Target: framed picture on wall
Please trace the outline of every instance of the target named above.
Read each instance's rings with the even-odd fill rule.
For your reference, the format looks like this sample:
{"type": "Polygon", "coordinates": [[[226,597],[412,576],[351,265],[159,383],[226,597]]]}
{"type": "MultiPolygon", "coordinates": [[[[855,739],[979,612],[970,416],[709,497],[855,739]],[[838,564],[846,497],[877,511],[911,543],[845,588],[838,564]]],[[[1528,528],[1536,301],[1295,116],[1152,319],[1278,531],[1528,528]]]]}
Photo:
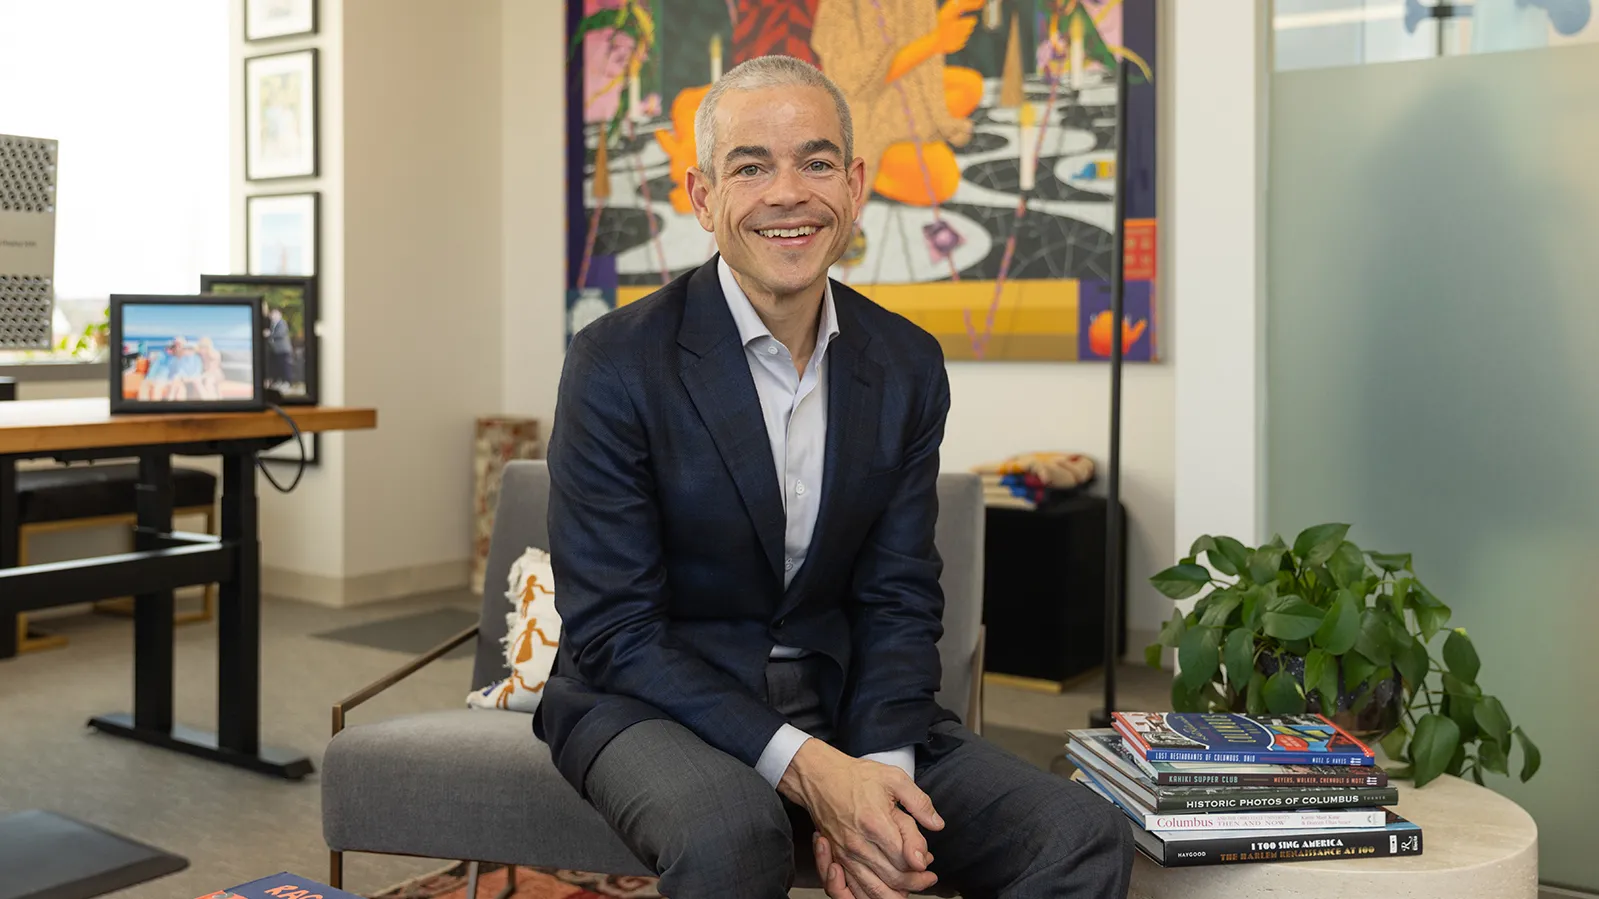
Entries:
{"type": "Polygon", "coordinates": [[[283,405],[315,405],[319,400],[319,360],[317,283],[315,277],[303,276],[201,275],[201,292],[206,294],[261,296],[264,342],[263,383],[268,388],[279,392],[283,405]]]}
{"type": "Polygon", "coordinates": [[[315,34],[317,30],[317,0],[245,0],[245,40],[258,41],[285,37],[315,34]]]}
{"type": "Polygon", "coordinates": [[[313,276],[317,274],[319,254],[319,194],[315,192],[250,196],[246,200],[246,231],[247,273],[251,275],[276,275],[313,276]]]}
{"type": "Polygon", "coordinates": [[[253,57],[245,60],[245,154],[246,180],[253,181],[314,176],[318,175],[317,49],[308,49],[253,57]]]}
{"type": "MultiPolygon", "coordinates": [[[[300,446],[292,436],[283,443],[268,450],[258,453],[258,459],[265,462],[277,464],[298,465],[300,458],[300,446]]],[[[304,444],[306,466],[319,465],[319,433],[302,433],[301,438],[304,444]]]]}

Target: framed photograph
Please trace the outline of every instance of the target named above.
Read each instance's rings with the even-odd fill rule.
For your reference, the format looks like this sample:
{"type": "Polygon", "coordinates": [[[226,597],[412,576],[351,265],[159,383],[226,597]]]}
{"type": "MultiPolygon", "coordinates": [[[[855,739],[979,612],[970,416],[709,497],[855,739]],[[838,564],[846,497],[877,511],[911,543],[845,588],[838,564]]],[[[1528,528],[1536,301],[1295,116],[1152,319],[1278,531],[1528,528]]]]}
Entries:
{"type": "MultiPolygon", "coordinates": [[[[258,453],[257,458],[265,462],[295,466],[300,462],[300,446],[291,435],[284,443],[265,451],[258,453]]],[[[305,449],[305,462],[307,466],[319,465],[319,433],[301,433],[305,449]]]]}
{"type": "Polygon", "coordinates": [[[315,34],[317,30],[317,0],[245,0],[245,40],[258,41],[285,37],[315,34]]]}
{"type": "Polygon", "coordinates": [[[262,383],[264,341],[260,297],[141,295],[111,295],[109,299],[109,343],[113,356],[108,366],[110,411],[114,413],[194,411],[254,411],[266,408],[262,383]]]}
{"type": "Polygon", "coordinates": [[[319,400],[319,343],[316,332],[319,312],[315,277],[301,276],[201,275],[201,292],[207,295],[262,296],[264,352],[263,384],[266,388],[278,391],[284,405],[315,405],[319,400]]]}
{"type": "Polygon", "coordinates": [[[305,49],[245,59],[245,164],[247,181],[258,181],[300,177],[313,177],[318,174],[317,93],[317,49],[305,49]]]}
{"type": "Polygon", "coordinates": [[[247,272],[252,275],[279,275],[316,276],[319,258],[319,194],[315,192],[289,194],[261,195],[246,198],[246,230],[247,272]]]}

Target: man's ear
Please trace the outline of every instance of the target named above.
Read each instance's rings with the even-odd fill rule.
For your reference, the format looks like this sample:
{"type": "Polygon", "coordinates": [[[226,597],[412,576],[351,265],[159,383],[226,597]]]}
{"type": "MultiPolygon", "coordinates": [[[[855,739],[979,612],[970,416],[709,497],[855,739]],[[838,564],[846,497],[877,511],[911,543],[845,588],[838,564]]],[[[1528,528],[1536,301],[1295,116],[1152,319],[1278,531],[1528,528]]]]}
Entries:
{"type": "Polygon", "coordinates": [[[710,179],[696,166],[687,169],[685,187],[688,194],[696,217],[704,230],[708,232],[714,232],[714,222],[708,202],[711,185],[710,179]]]}
{"type": "Polygon", "coordinates": [[[866,200],[865,167],[864,159],[856,156],[851,162],[848,169],[848,178],[850,194],[852,200],[854,213],[858,218],[866,200]]]}

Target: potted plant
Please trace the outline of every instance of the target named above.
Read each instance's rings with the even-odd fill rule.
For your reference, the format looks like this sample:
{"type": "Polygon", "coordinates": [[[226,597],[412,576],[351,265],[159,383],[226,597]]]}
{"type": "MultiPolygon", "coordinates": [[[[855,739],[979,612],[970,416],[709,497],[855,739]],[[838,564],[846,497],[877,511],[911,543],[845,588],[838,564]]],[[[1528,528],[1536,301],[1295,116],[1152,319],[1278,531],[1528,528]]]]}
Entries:
{"type": "Polygon", "coordinates": [[[1366,552],[1345,538],[1350,525],[1332,523],[1306,528],[1289,547],[1279,536],[1256,548],[1226,536],[1200,536],[1184,559],[1150,579],[1156,588],[1175,601],[1200,596],[1187,615],[1177,610],[1145,653],[1149,665],[1159,666],[1164,647],[1176,648],[1179,672],[1171,690],[1174,710],[1284,714],[1319,712],[1357,734],[1379,743],[1393,764],[1389,773],[1422,786],[1441,774],[1468,775],[1481,784],[1485,770],[1508,775],[1513,743],[1521,749],[1521,781],[1531,779],[1541,762],[1539,749],[1521,728],[1514,726],[1502,703],[1478,686],[1479,657],[1465,628],[1447,628],[1451,610],[1415,576],[1410,553],[1366,552]],[[1444,639],[1436,656],[1429,647],[1440,634],[1444,639]]]}

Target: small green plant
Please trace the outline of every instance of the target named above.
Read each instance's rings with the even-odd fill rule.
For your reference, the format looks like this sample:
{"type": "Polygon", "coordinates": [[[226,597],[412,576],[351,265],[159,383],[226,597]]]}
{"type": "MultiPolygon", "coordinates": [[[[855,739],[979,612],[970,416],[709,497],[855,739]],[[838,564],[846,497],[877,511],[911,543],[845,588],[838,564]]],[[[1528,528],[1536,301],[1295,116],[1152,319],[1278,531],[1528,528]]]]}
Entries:
{"type": "Polygon", "coordinates": [[[109,337],[109,308],[105,308],[99,321],[89,323],[76,338],[70,335],[62,337],[57,343],[56,351],[65,352],[78,359],[96,359],[108,345],[109,337]]]}
{"type": "Polygon", "coordinates": [[[1163,648],[1176,648],[1179,670],[1171,691],[1174,710],[1285,714],[1317,712],[1378,741],[1393,764],[1389,773],[1422,786],[1442,774],[1469,775],[1482,784],[1484,771],[1508,775],[1512,742],[1521,749],[1521,781],[1532,778],[1542,762],[1539,749],[1521,728],[1514,726],[1502,703],[1478,686],[1480,659],[1464,627],[1447,628],[1452,610],[1416,578],[1410,553],[1366,552],[1345,538],[1350,525],[1331,523],[1307,528],[1288,547],[1279,536],[1256,548],[1226,536],[1200,536],[1184,559],[1150,579],[1156,588],[1174,601],[1201,596],[1186,615],[1177,610],[1145,653],[1149,665],[1159,666],[1163,648]],[[1428,648],[1440,634],[1445,635],[1438,656],[1428,648]]]}

